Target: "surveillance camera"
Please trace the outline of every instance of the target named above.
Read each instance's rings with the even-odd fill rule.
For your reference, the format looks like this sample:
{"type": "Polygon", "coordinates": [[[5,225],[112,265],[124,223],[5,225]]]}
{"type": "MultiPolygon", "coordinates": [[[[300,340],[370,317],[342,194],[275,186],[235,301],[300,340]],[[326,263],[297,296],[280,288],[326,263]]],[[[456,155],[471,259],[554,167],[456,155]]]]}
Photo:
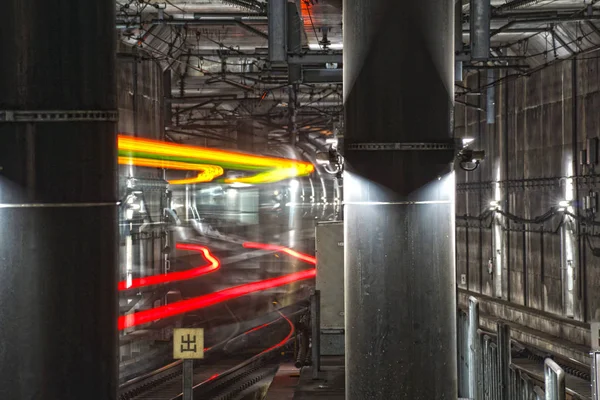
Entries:
{"type": "Polygon", "coordinates": [[[317,164],[322,165],[330,164],[331,160],[329,152],[317,152],[316,156],[316,160],[317,164]]]}

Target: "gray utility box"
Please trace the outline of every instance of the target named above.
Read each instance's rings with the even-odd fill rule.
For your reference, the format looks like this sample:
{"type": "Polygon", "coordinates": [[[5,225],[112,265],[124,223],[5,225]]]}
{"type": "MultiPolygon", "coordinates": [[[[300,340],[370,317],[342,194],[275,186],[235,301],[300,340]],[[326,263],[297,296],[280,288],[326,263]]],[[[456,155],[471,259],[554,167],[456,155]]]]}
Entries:
{"type": "Polygon", "coordinates": [[[344,355],[344,232],[343,221],[335,222],[318,222],[316,229],[316,245],[317,263],[316,290],[320,290],[320,351],[321,355],[344,355]]]}

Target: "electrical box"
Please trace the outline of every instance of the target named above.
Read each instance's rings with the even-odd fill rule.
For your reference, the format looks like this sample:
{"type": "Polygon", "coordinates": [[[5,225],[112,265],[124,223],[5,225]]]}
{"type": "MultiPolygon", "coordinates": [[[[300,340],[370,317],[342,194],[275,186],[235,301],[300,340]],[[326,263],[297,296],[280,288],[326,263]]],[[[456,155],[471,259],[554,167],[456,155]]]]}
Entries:
{"type": "Polygon", "coordinates": [[[596,165],[598,162],[598,138],[589,138],[587,142],[587,164],[590,165],[596,165]]]}
{"type": "Polygon", "coordinates": [[[579,161],[580,165],[587,165],[587,151],[585,150],[580,150],[580,154],[579,161]]]}
{"type": "Polygon", "coordinates": [[[596,213],[598,210],[598,199],[597,192],[591,191],[590,191],[588,195],[583,198],[583,206],[584,210],[585,210],[592,213],[596,213]]]}
{"type": "Polygon", "coordinates": [[[316,289],[320,291],[320,323],[321,355],[344,355],[344,233],[343,222],[338,221],[334,222],[321,222],[316,225],[316,246],[317,264],[316,289]]]}

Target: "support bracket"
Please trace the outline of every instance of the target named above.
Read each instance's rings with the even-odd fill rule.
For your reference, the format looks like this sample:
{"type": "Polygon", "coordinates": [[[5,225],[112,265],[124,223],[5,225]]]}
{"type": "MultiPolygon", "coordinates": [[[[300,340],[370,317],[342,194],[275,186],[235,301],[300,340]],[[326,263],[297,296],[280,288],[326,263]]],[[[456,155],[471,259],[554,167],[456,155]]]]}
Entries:
{"type": "Polygon", "coordinates": [[[118,111],[114,110],[110,111],[104,110],[48,110],[44,111],[38,110],[0,110],[0,122],[89,122],[118,122],[118,111]]]}
{"type": "Polygon", "coordinates": [[[453,151],[458,149],[457,145],[453,142],[440,143],[355,143],[346,145],[346,150],[355,151],[453,151]]]}

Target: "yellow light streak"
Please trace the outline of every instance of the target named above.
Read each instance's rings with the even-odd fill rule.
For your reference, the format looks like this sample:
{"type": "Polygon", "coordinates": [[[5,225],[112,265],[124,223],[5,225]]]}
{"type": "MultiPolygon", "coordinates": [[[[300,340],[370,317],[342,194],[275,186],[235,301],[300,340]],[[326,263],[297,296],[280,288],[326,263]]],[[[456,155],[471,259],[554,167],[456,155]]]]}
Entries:
{"type": "Polygon", "coordinates": [[[120,151],[126,151],[139,152],[158,155],[192,158],[208,162],[218,162],[240,164],[251,166],[267,168],[297,168],[299,174],[304,174],[312,172],[314,168],[310,163],[292,160],[239,153],[171,143],[119,135],[118,138],[118,147],[120,151]]]}
{"type": "Polygon", "coordinates": [[[220,166],[173,161],[136,158],[132,157],[118,157],[118,163],[124,165],[132,165],[142,167],[150,167],[166,169],[200,171],[196,177],[169,181],[169,184],[178,185],[197,183],[209,182],[222,175],[223,175],[224,171],[220,166]]]}
{"type": "Polygon", "coordinates": [[[279,181],[295,177],[299,175],[297,169],[293,168],[286,169],[277,169],[257,174],[252,176],[225,180],[226,183],[244,183],[251,184],[270,183],[279,181]]]}

